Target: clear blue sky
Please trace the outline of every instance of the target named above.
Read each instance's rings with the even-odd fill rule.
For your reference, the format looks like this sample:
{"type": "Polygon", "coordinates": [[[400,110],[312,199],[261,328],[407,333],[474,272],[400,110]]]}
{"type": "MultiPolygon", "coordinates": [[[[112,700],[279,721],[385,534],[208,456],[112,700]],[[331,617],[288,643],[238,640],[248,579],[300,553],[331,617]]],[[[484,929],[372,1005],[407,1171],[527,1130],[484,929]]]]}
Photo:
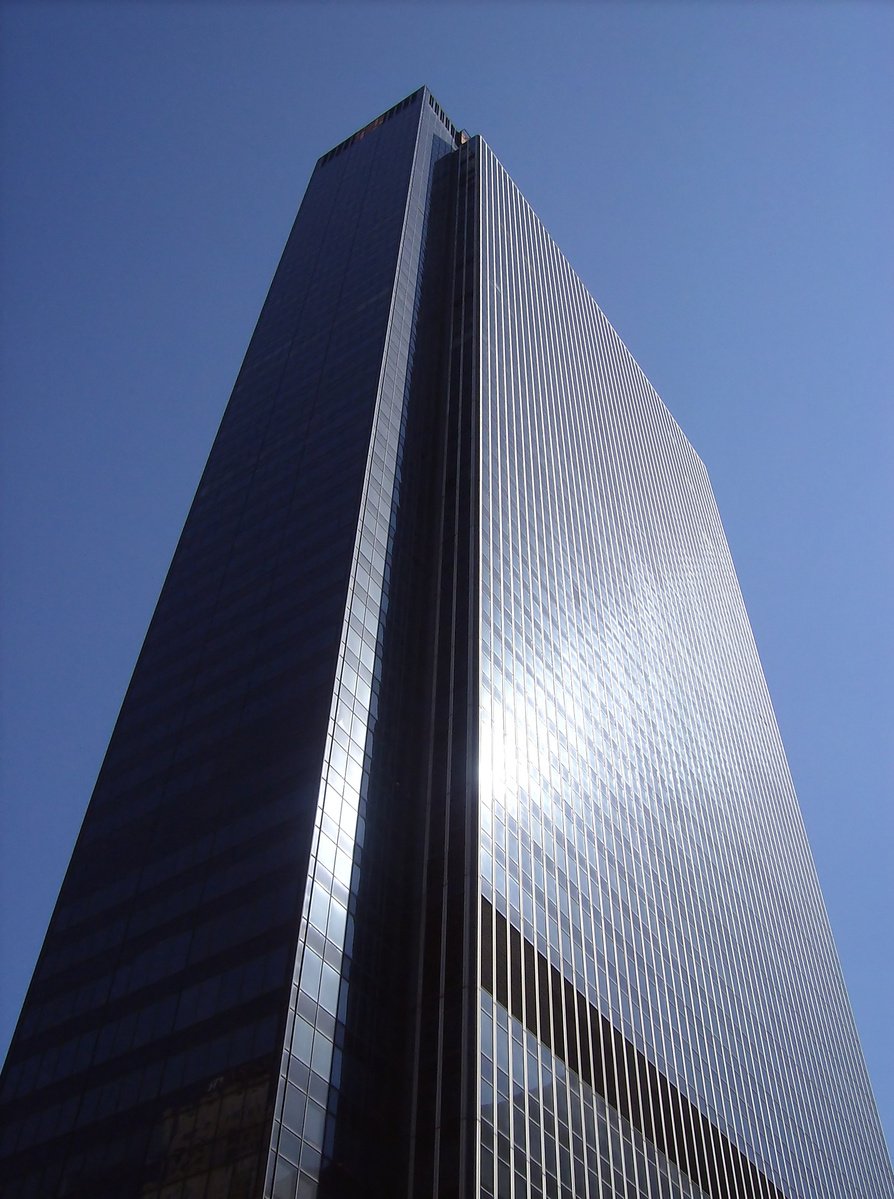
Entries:
{"type": "Polygon", "coordinates": [[[592,291],[705,460],[711,474],[774,699],[888,1135],[894,1140],[894,1035],[892,1031],[892,575],[894,319],[894,7],[880,3],[536,5],[8,4],[0,9],[2,467],[3,980],[0,1049],[10,1036],[90,791],[193,491],[315,157],[425,81],[457,124],[485,135],[592,291]]]}

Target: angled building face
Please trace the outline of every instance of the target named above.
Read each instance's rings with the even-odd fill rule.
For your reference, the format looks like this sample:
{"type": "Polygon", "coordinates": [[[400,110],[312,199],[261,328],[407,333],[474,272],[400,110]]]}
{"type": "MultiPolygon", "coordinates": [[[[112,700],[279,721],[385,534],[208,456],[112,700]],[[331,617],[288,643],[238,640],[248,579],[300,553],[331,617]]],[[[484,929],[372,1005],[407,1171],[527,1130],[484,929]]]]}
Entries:
{"type": "Polygon", "coordinates": [[[790,777],[705,467],[486,143],[458,132],[424,88],[320,159],[275,276],[164,586],[61,892],[3,1074],[2,1194],[130,1199],[573,1196],[577,1199],[889,1199],[894,1182],[790,777]]]}

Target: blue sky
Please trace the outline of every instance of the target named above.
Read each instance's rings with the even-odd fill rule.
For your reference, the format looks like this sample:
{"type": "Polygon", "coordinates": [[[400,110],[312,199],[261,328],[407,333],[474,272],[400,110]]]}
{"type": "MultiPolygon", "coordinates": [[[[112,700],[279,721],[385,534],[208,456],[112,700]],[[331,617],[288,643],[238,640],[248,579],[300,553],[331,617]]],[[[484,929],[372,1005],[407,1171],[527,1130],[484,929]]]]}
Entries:
{"type": "Polygon", "coordinates": [[[15,5],[0,8],[0,252],[2,655],[2,1047],[10,1036],[89,794],[190,500],[315,157],[425,81],[456,124],[483,134],[510,171],[686,431],[709,468],[773,696],[890,1144],[894,1136],[894,1038],[891,1031],[892,937],[892,424],[894,277],[890,216],[894,203],[894,8],[880,4],[511,4],[15,5]]]}

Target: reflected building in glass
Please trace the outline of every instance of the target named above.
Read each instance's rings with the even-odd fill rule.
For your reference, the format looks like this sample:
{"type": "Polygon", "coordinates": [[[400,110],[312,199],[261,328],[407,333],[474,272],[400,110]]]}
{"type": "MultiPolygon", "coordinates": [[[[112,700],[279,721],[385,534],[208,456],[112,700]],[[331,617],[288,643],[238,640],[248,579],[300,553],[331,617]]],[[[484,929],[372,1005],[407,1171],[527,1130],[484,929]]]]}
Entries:
{"type": "Polygon", "coordinates": [[[582,1199],[891,1199],[891,1168],[769,698],[704,465],[486,143],[459,132],[423,88],[319,160],[263,309],[169,571],[66,876],[2,1077],[4,1196],[97,1199],[573,1197],[582,1199]]]}

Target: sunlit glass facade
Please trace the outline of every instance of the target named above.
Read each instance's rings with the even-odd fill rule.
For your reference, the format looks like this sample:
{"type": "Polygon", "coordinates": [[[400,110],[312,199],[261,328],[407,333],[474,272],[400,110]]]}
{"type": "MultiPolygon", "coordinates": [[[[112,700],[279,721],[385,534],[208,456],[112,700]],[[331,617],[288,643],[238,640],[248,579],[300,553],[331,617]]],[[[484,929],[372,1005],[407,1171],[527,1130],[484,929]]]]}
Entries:
{"type": "Polygon", "coordinates": [[[845,1197],[891,1194],[891,1174],[778,730],[705,468],[617,335],[490,150],[482,144],[479,164],[481,461],[480,871],[485,937],[481,1015],[481,1190],[502,1195],[845,1197]]]}
{"type": "Polygon", "coordinates": [[[894,1182],[782,747],[707,474],[700,459],[486,143],[461,133],[423,88],[320,158],[281,260],[175,554],[66,877],[3,1074],[0,1191],[4,1196],[138,1199],[472,1199],[891,1199],[894,1182]]]}

